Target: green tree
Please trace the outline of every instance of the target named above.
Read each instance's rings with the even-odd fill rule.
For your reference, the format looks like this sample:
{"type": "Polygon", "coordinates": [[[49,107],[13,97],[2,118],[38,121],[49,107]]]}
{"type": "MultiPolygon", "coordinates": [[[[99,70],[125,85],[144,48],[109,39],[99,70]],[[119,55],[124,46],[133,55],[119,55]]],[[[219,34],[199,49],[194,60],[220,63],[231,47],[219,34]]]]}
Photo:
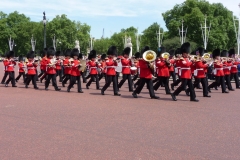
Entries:
{"type": "Polygon", "coordinates": [[[211,21],[211,29],[207,49],[212,50],[216,48],[220,48],[222,49],[229,48],[237,42],[232,39],[234,35],[232,15],[232,12],[230,11],[220,3],[215,3],[211,4],[204,0],[187,0],[181,4],[176,5],[170,10],[162,14],[167,27],[169,31],[169,38],[174,38],[172,37],[178,36],[178,29],[181,25],[181,21],[184,20],[184,26],[188,27],[187,36],[191,41],[196,42],[198,46],[203,46],[202,31],[200,27],[204,20],[206,14],[208,26],[211,21]]]}

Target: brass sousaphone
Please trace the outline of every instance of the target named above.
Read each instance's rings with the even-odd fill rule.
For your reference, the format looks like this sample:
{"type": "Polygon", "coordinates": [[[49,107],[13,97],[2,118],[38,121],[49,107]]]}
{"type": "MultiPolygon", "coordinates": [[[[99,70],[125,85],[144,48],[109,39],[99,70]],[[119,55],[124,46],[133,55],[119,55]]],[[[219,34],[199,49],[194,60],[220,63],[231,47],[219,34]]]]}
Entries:
{"type": "Polygon", "coordinates": [[[143,59],[148,62],[152,62],[155,61],[157,56],[155,52],[151,50],[147,50],[149,51],[145,51],[143,54],[143,59]]]}
{"type": "Polygon", "coordinates": [[[79,71],[84,72],[86,69],[86,60],[80,60],[80,66],[79,71]]]}

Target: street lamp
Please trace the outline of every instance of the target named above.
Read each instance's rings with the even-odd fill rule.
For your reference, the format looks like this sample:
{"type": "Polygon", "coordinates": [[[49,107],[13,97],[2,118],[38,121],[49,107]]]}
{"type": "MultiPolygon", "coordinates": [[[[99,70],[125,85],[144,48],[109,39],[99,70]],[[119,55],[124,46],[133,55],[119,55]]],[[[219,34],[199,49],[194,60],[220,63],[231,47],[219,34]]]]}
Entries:
{"type": "Polygon", "coordinates": [[[61,51],[61,41],[59,42],[60,46],[60,53],[61,51]]]}
{"type": "Polygon", "coordinates": [[[43,13],[43,18],[44,32],[44,48],[46,48],[46,24],[47,20],[46,22],[45,10],[43,13]]]}

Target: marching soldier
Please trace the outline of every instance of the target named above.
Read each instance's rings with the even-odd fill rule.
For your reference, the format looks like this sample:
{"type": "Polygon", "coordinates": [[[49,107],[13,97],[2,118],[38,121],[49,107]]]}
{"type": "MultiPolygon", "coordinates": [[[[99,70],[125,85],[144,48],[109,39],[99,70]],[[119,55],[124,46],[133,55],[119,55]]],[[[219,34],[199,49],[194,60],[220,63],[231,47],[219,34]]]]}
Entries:
{"type": "MultiPolygon", "coordinates": [[[[85,78],[86,72],[86,68],[84,71],[80,71],[81,77],[82,75],[83,83],[86,83],[86,76],[85,78]]],[[[79,53],[78,60],[81,62],[83,60],[83,56],[82,53],[79,53]]]]}
{"type": "MultiPolygon", "coordinates": [[[[204,52],[204,48],[200,47],[198,49],[198,53],[197,57],[198,57],[195,62],[194,78],[195,78],[194,84],[193,86],[194,88],[198,88],[200,82],[201,82],[203,90],[203,97],[211,97],[208,93],[208,88],[206,80],[206,76],[205,71],[207,67],[208,69],[208,66],[205,61],[200,58],[201,57],[203,56],[204,52]]],[[[189,96],[190,89],[189,88],[186,90],[186,94],[189,96]]]]}
{"type": "Polygon", "coordinates": [[[106,65],[106,54],[102,54],[101,57],[101,61],[100,65],[101,73],[99,77],[99,82],[104,76],[105,80],[105,84],[106,82],[106,67],[105,69],[106,65]]]}
{"type": "Polygon", "coordinates": [[[174,57],[175,50],[170,50],[169,53],[170,54],[169,61],[171,65],[170,65],[169,70],[170,78],[171,76],[173,80],[173,84],[176,80],[176,75],[174,71],[174,66],[175,62],[174,57]]]}
{"type": "Polygon", "coordinates": [[[230,80],[230,76],[231,72],[230,74],[232,63],[231,61],[228,61],[227,54],[227,50],[223,50],[221,53],[221,57],[223,58],[222,64],[223,62],[223,69],[225,81],[229,91],[234,91],[234,89],[232,87],[230,80]]]}
{"type": "Polygon", "coordinates": [[[214,70],[215,82],[214,82],[208,86],[208,90],[210,93],[210,89],[216,86],[221,85],[222,91],[222,93],[228,93],[230,92],[226,91],[226,87],[224,78],[223,65],[220,58],[220,49],[215,49],[212,54],[213,55],[214,63],[214,70]]]}
{"type": "Polygon", "coordinates": [[[107,52],[108,58],[108,60],[106,60],[106,78],[107,80],[104,86],[101,90],[101,94],[104,95],[104,91],[110,86],[111,82],[113,82],[113,86],[114,96],[118,96],[122,95],[118,93],[118,89],[117,85],[116,74],[115,68],[118,64],[116,60],[114,58],[115,55],[117,55],[117,48],[115,46],[111,46],[108,50],[107,52]]]}
{"type": "Polygon", "coordinates": [[[43,52],[42,50],[41,52],[41,56],[42,58],[40,62],[40,67],[41,73],[37,76],[40,77],[40,81],[42,84],[42,80],[45,79],[46,81],[46,74],[47,76],[46,72],[47,68],[46,64],[47,60],[47,48],[44,48],[43,52]]]}
{"type": "Polygon", "coordinates": [[[93,49],[90,53],[88,58],[89,60],[88,64],[89,68],[89,74],[91,79],[89,81],[86,85],[86,88],[89,89],[89,87],[94,80],[95,78],[96,84],[96,89],[99,90],[100,90],[99,83],[98,70],[97,70],[99,66],[99,64],[100,63],[96,62],[96,51],[94,50],[93,49]]]}
{"type": "Polygon", "coordinates": [[[80,70],[79,69],[81,65],[79,59],[78,61],[79,54],[79,50],[76,48],[74,48],[71,53],[71,57],[74,58],[70,60],[72,61],[69,61],[72,67],[71,70],[71,74],[70,74],[71,76],[69,86],[67,88],[67,92],[70,92],[70,90],[74,85],[76,82],[77,80],[78,92],[79,93],[83,93],[81,86],[80,70]]]}
{"type": "Polygon", "coordinates": [[[189,59],[190,47],[190,43],[187,42],[181,45],[180,51],[183,57],[181,59],[180,57],[179,66],[180,66],[179,75],[181,79],[181,85],[176,89],[172,95],[173,100],[175,101],[177,100],[176,97],[181,91],[185,91],[187,86],[189,87],[190,97],[190,101],[198,102],[198,99],[197,101],[196,96],[192,82],[192,78],[191,67],[192,63],[189,59]]]}
{"type": "Polygon", "coordinates": [[[71,55],[71,50],[69,49],[67,49],[64,54],[65,58],[63,62],[64,70],[64,75],[65,77],[62,82],[62,86],[65,87],[65,83],[66,84],[69,79],[70,81],[71,73],[71,69],[72,65],[71,67],[69,60],[71,55]]]}
{"type": "Polygon", "coordinates": [[[178,85],[181,81],[179,74],[180,70],[181,66],[180,68],[180,63],[181,63],[180,59],[182,56],[180,52],[180,48],[177,48],[175,51],[175,58],[176,56],[175,65],[175,70],[174,68],[175,72],[175,73],[178,77],[178,79],[174,82],[171,84],[171,89],[174,90],[174,86],[178,86],[178,85]]]}
{"type": "Polygon", "coordinates": [[[7,81],[6,82],[5,87],[8,87],[8,84],[11,80],[12,87],[17,87],[15,83],[15,80],[14,67],[16,64],[17,63],[13,60],[14,54],[14,52],[13,51],[9,51],[7,55],[7,57],[4,61],[4,63],[3,61],[5,68],[6,66],[6,72],[8,73],[9,77],[7,81]]]}
{"type": "Polygon", "coordinates": [[[133,88],[131,75],[131,71],[130,69],[132,65],[132,61],[129,58],[129,56],[131,49],[130,47],[126,47],[123,52],[123,58],[121,59],[122,67],[122,72],[123,76],[122,79],[118,85],[118,88],[121,88],[125,81],[128,79],[128,82],[129,92],[133,92],[133,88]]]}
{"type": "Polygon", "coordinates": [[[154,86],[155,87],[153,87],[156,92],[162,83],[164,85],[166,94],[171,94],[169,87],[169,78],[170,76],[169,72],[169,68],[171,67],[171,64],[167,58],[163,57],[163,55],[164,53],[157,55],[159,56],[159,60],[156,63],[157,72],[158,76],[157,74],[158,78],[157,76],[158,81],[157,82],[154,86]]]}
{"type": "Polygon", "coordinates": [[[55,55],[55,51],[53,47],[50,47],[47,52],[47,62],[46,60],[47,69],[46,74],[47,72],[47,80],[45,82],[45,90],[48,90],[48,85],[49,87],[50,80],[52,80],[52,83],[56,91],[60,91],[62,89],[58,88],[56,80],[56,62],[53,61],[53,56],[55,55]]]}
{"type": "MultiPolygon", "coordinates": [[[[151,99],[159,99],[159,97],[155,95],[153,88],[152,73],[153,75],[153,63],[150,63],[142,59],[139,60],[140,72],[140,76],[139,74],[140,79],[139,84],[135,90],[134,90],[132,94],[134,98],[138,98],[137,94],[141,94],[140,93],[145,84],[146,83],[148,87],[149,92],[151,99]]],[[[146,45],[142,51],[142,55],[145,51],[149,51],[151,49],[147,46],[146,45]]]]}
{"type": "Polygon", "coordinates": [[[40,89],[37,87],[35,75],[37,74],[36,71],[37,66],[38,66],[36,61],[34,61],[34,53],[35,52],[31,51],[27,54],[27,57],[28,61],[26,65],[27,65],[27,76],[25,86],[25,88],[28,88],[28,86],[30,83],[31,80],[32,82],[33,86],[34,84],[34,89],[40,89]]]}
{"type": "MultiPolygon", "coordinates": [[[[6,70],[6,65],[5,67],[4,62],[3,65],[4,75],[2,79],[1,84],[5,84],[6,79],[8,75],[8,72],[6,70]]],[[[8,53],[6,51],[4,59],[3,59],[3,63],[4,61],[6,58],[8,53]]]]}
{"type": "Polygon", "coordinates": [[[233,58],[232,66],[231,67],[231,72],[230,70],[231,74],[231,78],[230,79],[232,80],[234,78],[237,90],[238,89],[240,89],[240,85],[239,81],[238,72],[237,65],[240,64],[237,60],[236,62],[235,55],[235,49],[230,49],[229,52],[229,57],[232,58],[233,58]]]}
{"type": "Polygon", "coordinates": [[[60,51],[56,51],[56,59],[57,61],[55,67],[56,65],[56,77],[59,76],[59,82],[62,82],[62,60],[59,58],[61,53],[60,51]]]}
{"type": "Polygon", "coordinates": [[[18,81],[21,77],[22,76],[23,76],[23,80],[25,84],[25,77],[26,79],[25,74],[25,67],[26,67],[24,62],[23,61],[23,57],[21,56],[19,56],[19,58],[18,62],[19,60],[18,64],[19,70],[19,74],[17,78],[15,79],[17,83],[18,81]]]}

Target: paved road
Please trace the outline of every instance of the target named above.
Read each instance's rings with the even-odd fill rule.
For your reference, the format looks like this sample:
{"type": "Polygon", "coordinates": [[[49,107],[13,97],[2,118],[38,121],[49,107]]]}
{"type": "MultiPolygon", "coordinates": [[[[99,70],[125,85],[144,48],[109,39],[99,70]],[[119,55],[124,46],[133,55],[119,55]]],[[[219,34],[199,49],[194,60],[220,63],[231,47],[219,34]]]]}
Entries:
{"type": "MultiPolygon", "coordinates": [[[[165,95],[162,87],[156,94],[162,98],[158,100],[151,100],[146,89],[140,94],[138,99],[134,99],[128,91],[126,83],[121,90],[122,97],[115,97],[112,92],[112,88],[105,92],[105,96],[100,95],[100,91],[95,90],[95,84],[92,85],[88,91],[83,84],[83,94],[77,93],[76,87],[68,94],[65,87],[59,92],[54,91],[52,85],[49,91],[45,91],[43,84],[38,83],[40,90],[34,90],[32,85],[26,90],[21,80],[16,88],[0,86],[0,160],[61,160],[86,159],[137,160],[182,159],[186,160],[199,159],[214,159],[218,160],[227,159],[235,160],[240,158],[240,113],[239,98],[240,90],[235,91],[228,94],[223,94],[219,91],[212,90],[212,98],[203,98],[201,90],[196,90],[197,96],[200,101],[199,103],[191,102],[182,92],[178,97],[178,102],[172,101],[170,95],[165,95]]],[[[2,71],[0,71],[0,77],[2,77],[2,71]]]]}

